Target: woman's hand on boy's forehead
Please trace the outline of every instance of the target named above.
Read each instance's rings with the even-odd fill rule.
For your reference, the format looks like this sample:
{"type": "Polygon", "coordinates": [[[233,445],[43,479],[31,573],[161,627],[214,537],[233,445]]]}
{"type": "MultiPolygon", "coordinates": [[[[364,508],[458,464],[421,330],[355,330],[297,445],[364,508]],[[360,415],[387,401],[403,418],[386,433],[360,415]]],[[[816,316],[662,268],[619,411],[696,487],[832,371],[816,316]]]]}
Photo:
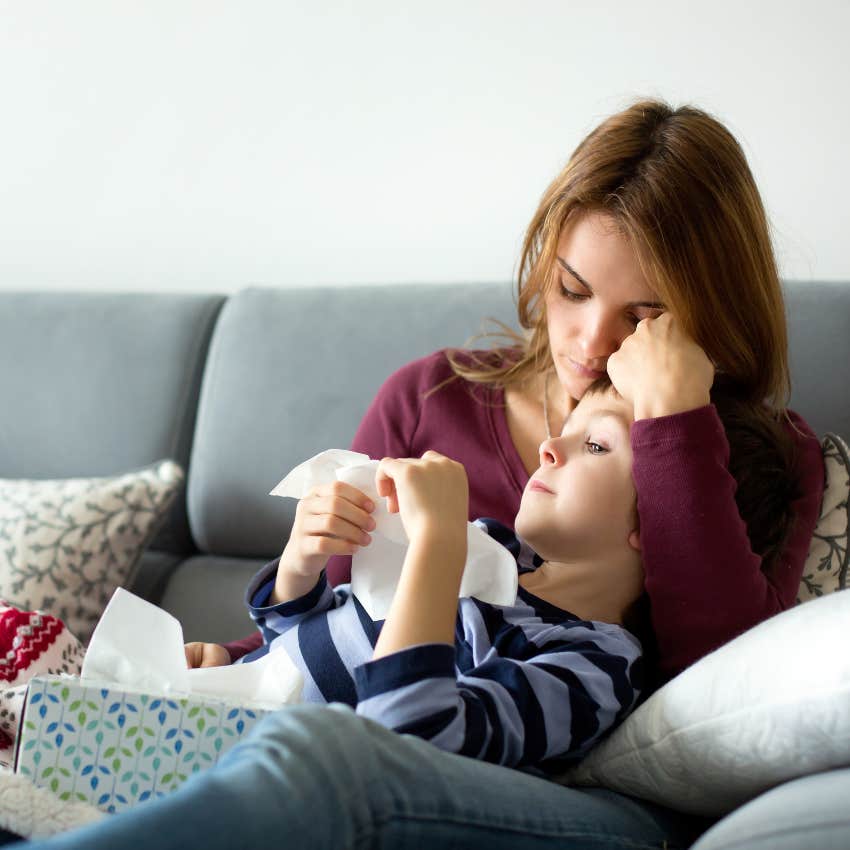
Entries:
{"type": "Polygon", "coordinates": [[[625,339],[619,349],[608,358],[607,371],[616,390],[633,405],[635,420],[671,415],[707,405],[710,401],[710,390],[714,377],[714,366],[701,347],[687,335],[677,320],[668,312],[653,319],[645,319],[639,322],[634,333],[625,339]]]}

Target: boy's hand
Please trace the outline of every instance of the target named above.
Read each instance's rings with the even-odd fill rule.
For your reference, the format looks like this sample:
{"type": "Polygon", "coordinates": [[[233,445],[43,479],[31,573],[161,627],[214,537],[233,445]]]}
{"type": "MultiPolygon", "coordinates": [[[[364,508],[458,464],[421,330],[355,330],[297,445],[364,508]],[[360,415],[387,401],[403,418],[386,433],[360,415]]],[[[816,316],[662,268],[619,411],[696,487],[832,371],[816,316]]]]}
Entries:
{"type": "Polygon", "coordinates": [[[453,539],[462,538],[465,546],[468,506],[468,482],[464,466],[434,451],[428,451],[419,459],[399,459],[385,458],[380,462],[376,476],[376,485],[379,495],[387,497],[388,510],[392,513],[399,512],[407,535],[411,542],[431,534],[453,539]]]}
{"type": "Polygon", "coordinates": [[[382,459],[376,475],[377,493],[387,498],[389,512],[399,512],[409,541],[400,580],[372,657],[379,658],[412,646],[429,643],[453,644],[459,592],[467,551],[468,483],[464,466],[429,450],[419,459],[382,459]]]}
{"type": "Polygon", "coordinates": [[[374,530],[376,524],[370,513],[374,510],[374,504],[362,491],[344,482],[337,481],[318,486],[298,502],[291,534],[281,557],[280,567],[294,574],[316,578],[332,555],[351,555],[360,547],[370,544],[371,538],[367,532],[374,530]]]}
{"type": "Polygon", "coordinates": [[[634,331],[608,359],[606,368],[616,390],[628,401],[633,403],[635,420],[660,417],[699,408],[710,403],[710,391],[714,378],[714,366],[701,347],[685,333],[680,324],[668,311],[655,318],[641,320],[634,331]]]}
{"type": "Polygon", "coordinates": [[[207,667],[225,666],[231,664],[231,659],[229,653],[223,646],[213,643],[191,642],[184,645],[184,649],[188,668],[191,669],[207,667]]]}

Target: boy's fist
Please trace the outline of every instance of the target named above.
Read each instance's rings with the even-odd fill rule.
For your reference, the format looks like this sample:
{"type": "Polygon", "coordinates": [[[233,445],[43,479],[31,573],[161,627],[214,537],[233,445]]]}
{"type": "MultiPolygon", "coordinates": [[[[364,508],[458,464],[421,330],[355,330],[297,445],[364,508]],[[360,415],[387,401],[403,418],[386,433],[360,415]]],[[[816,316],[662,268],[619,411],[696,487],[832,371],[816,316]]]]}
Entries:
{"type": "Polygon", "coordinates": [[[317,577],[331,555],[352,555],[359,547],[367,545],[372,541],[367,532],[375,529],[375,522],[371,515],[374,505],[362,491],[344,482],[336,481],[331,483],[317,486],[298,502],[291,534],[281,557],[280,569],[291,574],[303,577],[317,577]]]}
{"type": "Polygon", "coordinates": [[[434,451],[426,451],[420,459],[405,458],[401,459],[385,458],[380,462],[376,476],[376,486],[379,494],[387,498],[388,511],[400,514],[408,538],[412,541],[420,535],[431,533],[462,536],[465,540],[468,511],[468,481],[464,466],[434,451]]]}

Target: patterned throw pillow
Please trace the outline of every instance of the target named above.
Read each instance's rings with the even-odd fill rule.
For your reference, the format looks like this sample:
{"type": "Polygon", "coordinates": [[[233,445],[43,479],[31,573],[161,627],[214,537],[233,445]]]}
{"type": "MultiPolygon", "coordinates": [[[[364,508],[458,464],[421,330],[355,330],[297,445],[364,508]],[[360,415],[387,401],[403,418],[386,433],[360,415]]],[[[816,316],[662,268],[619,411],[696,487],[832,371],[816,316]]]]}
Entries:
{"type": "Polygon", "coordinates": [[[825,487],[820,517],[816,526],[798,593],[798,602],[804,602],[847,587],[848,569],[848,533],[850,529],[850,452],[846,443],[835,434],[827,433],[822,441],[825,470],[825,487]]]}
{"type": "Polygon", "coordinates": [[[114,589],[130,582],[136,564],[181,485],[183,474],[179,466],[168,459],[141,470],[114,477],[58,480],[0,480],[0,597],[23,610],[41,610],[60,618],[85,645],[114,589]]]}

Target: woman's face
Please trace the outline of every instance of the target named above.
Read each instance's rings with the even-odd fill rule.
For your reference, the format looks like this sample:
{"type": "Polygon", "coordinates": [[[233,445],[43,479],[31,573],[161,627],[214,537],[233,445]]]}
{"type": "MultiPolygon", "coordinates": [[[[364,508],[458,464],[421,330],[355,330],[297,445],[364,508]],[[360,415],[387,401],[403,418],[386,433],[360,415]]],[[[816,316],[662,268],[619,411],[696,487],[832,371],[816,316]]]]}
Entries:
{"type": "Polygon", "coordinates": [[[552,283],[545,300],[550,348],[557,375],[568,395],[577,400],[581,398],[588,386],[605,372],[607,359],[634,330],[639,320],[659,316],[664,308],[642,274],[636,255],[625,237],[618,232],[611,218],[600,212],[589,212],[566,224],[559,239],[552,283]]]}

